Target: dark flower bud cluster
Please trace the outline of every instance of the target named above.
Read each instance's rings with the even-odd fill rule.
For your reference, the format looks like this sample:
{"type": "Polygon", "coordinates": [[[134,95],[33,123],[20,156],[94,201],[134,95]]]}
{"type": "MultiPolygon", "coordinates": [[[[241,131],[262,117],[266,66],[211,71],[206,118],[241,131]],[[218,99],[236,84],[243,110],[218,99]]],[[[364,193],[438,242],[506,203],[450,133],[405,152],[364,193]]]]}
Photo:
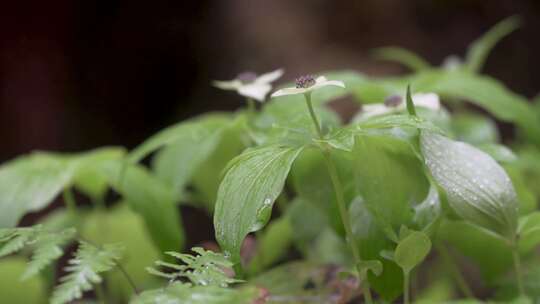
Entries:
{"type": "Polygon", "coordinates": [[[236,78],[237,79],[241,81],[241,82],[245,84],[254,82],[257,78],[257,74],[253,72],[249,71],[247,71],[239,74],[236,78]]]}
{"type": "Polygon", "coordinates": [[[401,96],[397,95],[392,95],[388,97],[387,97],[384,102],[384,105],[388,107],[396,107],[400,105],[402,103],[403,99],[401,96]]]}
{"type": "Polygon", "coordinates": [[[316,84],[315,76],[313,75],[304,75],[306,76],[302,76],[296,79],[295,84],[296,84],[296,88],[308,88],[316,84]]]}

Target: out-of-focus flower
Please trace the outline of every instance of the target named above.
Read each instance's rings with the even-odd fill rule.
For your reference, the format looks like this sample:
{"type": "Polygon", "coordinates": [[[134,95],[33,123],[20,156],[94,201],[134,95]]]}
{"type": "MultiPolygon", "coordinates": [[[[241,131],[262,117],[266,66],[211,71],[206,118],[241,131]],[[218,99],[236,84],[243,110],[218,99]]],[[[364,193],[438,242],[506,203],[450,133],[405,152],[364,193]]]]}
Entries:
{"type": "Polygon", "coordinates": [[[272,87],[271,83],[280,78],[283,74],[283,69],[279,69],[272,72],[266,73],[259,76],[252,72],[245,72],[238,75],[235,79],[228,81],[213,81],[213,85],[218,88],[225,90],[233,90],[242,96],[254,99],[260,102],[264,101],[267,94],[271,91],[272,87]]]}
{"type": "MultiPolygon", "coordinates": [[[[364,119],[375,116],[389,113],[402,111],[406,109],[406,105],[404,101],[404,97],[397,95],[392,95],[386,99],[384,103],[376,104],[371,104],[363,105],[361,112],[358,114],[356,119],[364,119]]],[[[430,109],[434,111],[438,111],[441,107],[439,97],[436,93],[417,93],[412,96],[413,102],[415,106],[420,107],[426,108],[430,109]]]]}
{"type": "Polygon", "coordinates": [[[308,75],[297,78],[295,84],[297,86],[293,87],[281,89],[275,92],[271,96],[272,98],[282,96],[288,95],[303,94],[311,93],[313,91],[326,86],[336,86],[344,88],[346,87],[342,81],[332,80],[327,80],[326,77],[322,76],[315,78],[315,76],[308,75]]]}

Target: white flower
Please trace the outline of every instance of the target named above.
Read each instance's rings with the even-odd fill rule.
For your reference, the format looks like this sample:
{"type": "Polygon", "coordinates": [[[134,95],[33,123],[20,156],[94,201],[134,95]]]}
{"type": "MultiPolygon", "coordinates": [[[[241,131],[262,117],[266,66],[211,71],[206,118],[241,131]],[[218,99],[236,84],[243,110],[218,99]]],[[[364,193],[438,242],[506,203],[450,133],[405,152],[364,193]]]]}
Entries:
{"type": "Polygon", "coordinates": [[[327,86],[336,86],[344,88],[346,87],[342,81],[332,80],[327,80],[325,76],[320,76],[316,78],[313,76],[307,75],[309,76],[303,76],[296,79],[296,86],[288,88],[281,89],[275,92],[271,96],[272,98],[286,95],[305,94],[309,93],[317,89],[327,86]]]}
{"type": "MultiPolygon", "coordinates": [[[[384,114],[402,111],[406,109],[406,104],[404,101],[404,97],[398,95],[394,95],[387,98],[384,103],[378,104],[369,104],[362,106],[361,112],[356,116],[354,120],[362,120],[367,118],[384,114]]],[[[417,93],[412,95],[412,99],[415,106],[430,109],[434,111],[437,111],[441,109],[440,101],[438,95],[434,93],[417,93]]]]}
{"type": "Polygon", "coordinates": [[[263,102],[266,96],[272,89],[271,83],[280,78],[283,74],[283,69],[279,69],[272,72],[266,73],[259,76],[252,72],[245,72],[238,75],[235,79],[228,81],[213,81],[213,85],[218,88],[225,90],[233,90],[243,96],[254,99],[258,101],[263,102]]]}

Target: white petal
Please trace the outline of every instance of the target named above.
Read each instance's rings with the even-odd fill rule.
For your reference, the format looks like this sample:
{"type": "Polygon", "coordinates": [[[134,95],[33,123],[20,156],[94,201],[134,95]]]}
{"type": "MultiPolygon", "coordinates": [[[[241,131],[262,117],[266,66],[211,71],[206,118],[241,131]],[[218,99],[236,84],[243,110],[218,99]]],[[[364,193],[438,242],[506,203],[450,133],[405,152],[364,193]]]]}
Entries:
{"type": "Polygon", "coordinates": [[[435,111],[441,109],[439,97],[437,94],[433,93],[417,93],[412,95],[413,103],[417,106],[419,106],[431,109],[435,111]]]}
{"type": "Polygon", "coordinates": [[[327,81],[319,82],[317,80],[317,83],[308,89],[311,91],[311,90],[315,90],[326,86],[339,86],[337,87],[345,88],[345,86],[343,82],[335,80],[325,80],[327,81]]]}
{"type": "Polygon", "coordinates": [[[328,79],[324,76],[320,76],[315,79],[316,83],[320,83],[328,81],[326,80],[328,79]]]}
{"type": "Polygon", "coordinates": [[[284,71],[283,69],[278,69],[278,70],[260,75],[255,81],[257,83],[269,83],[273,82],[278,79],[283,75],[284,71]]]}
{"type": "Polygon", "coordinates": [[[281,89],[275,92],[271,95],[272,98],[282,96],[288,95],[303,94],[307,92],[308,90],[309,89],[290,87],[292,88],[287,88],[281,89]]]}
{"type": "Polygon", "coordinates": [[[242,84],[240,81],[236,80],[232,80],[230,81],[213,81],[212,84],[216,87],[225,90],[235,90],[239,89],[242,85],[242,84]]]}
{"type": "Polygon", "coordinates": [[[265,98],[265,97],[271,90],[271,85],[267,84],[255,83],[252,84],[244,85],[239,88],[238,91],[239,94],[246,97],[252,98],[261,102],[263,102],[265,98]]]}

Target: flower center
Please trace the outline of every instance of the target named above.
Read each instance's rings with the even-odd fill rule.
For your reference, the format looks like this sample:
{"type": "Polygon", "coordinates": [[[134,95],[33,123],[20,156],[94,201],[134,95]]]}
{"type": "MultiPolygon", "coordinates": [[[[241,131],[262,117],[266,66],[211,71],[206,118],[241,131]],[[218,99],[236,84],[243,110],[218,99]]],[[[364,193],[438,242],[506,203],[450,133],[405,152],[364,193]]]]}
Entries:
{"type": "Polygon", "coordinates": [[[254,82],[256,80],[257,76],[257,74],[253,72],[249,71],[245,71],[247,72],[240,73],[236,78],[245,84],[254,82]]]}
{"type": "Polygon", "coordinates": [[[296,88],[307,88],[311,87],[316,84],[315,76],[311,75],[304,75],[306,76],[302,76],[296,79],[295,84],[296,84],[296,88]]]}
{"type": "Polygon", "coordinates": [[[402,102],[402,97],[398,95],[392,95],[388,97],[387,97],[384,102],[384,105],[388,107],[395,107],[399,106],[402,102]]]}

